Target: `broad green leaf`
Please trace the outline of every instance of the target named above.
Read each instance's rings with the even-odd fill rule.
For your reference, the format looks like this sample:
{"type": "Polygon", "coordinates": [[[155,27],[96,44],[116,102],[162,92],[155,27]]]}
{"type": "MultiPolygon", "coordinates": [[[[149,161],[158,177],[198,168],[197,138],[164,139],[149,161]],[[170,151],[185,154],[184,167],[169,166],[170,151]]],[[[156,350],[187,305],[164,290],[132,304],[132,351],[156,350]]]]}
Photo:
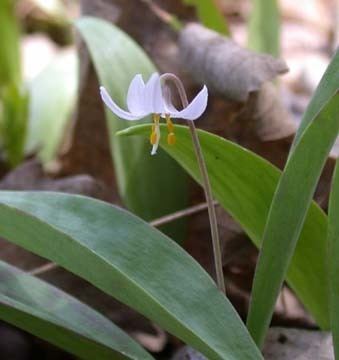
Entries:
{"type": "Polygon", "coordinates": [[[84,359],[133,359],[137,360],[144,359],[153,359],[138,344],[106,318],[88,306],[60,290],[45,282],[31,276],[12,266],[0,261],[0,319],[10,323],[20,328],[52,343],[84,359]]]}
{"type": "MultiPolygon", "coordinates": [[[[269,326],[275,303],[295,248],[320,175],[331,148],[336,140],[339,129],[339,95],[337,91],[339,87],[339,82],[333,82],[333,65],[339,70],[338,64],[339,52],[335,56],[332,64],[326,72],[320,83],[315,96],[323,92],[329,95],[328,99],[321,95],[321,102],[315,99],[311,103],[311,107],[318,102],[318,112],[311,110],[306,111],[302,123],[304,129],[299,135],[290,154],[273,199],[264,233],[262,250],[259,257],[255,275],[247,324],[250,331],[257,344],[261,346],[269,326]]],[[[329,279],[325,275],[321,282],[327,283],[329,279]]],[[[324,261],[319,257],[314,259],[315,262],[324,261]]],[[[324,292],[322,296],[327,297],[329,292],[324,292]]],[[[307,261],[314,266],[309,257],[307,261]]]]}
{"type": "Polygon", "coordinates": [[[195,7],[199,18],[203,25],[222,34],[230,35],[230,33],[226,20],[218,7],[217,3],[213,0],[183,0],[187,5],[191,5],[195,7]]]}
{"type": "MultiPolygon", "coordinates": [[[[260,246],[270,206],[281,172],[271,164],[248,150],[222,138],[198,129],[199,136],[208,168],[213,194],[219,202],[243,228],[256,245],[260,246]]],[[[294,289],[298,296],[323,328],[329,328],[327,275],[326,242],[327,217],[314,202],[310,208],[300,239],[290,265],[287,277],[289,285],[294,289]]],[[[200,174],[195,158],[189,131],[186,127],[176,126],[177,142],[175,146],[168,146],[164,141],[160,144],[167,152],[181,164],[194,179],[201,183],[200,174]]],[[[146,136],[149,130],[148,126],[142,125],[126,130],[120,134],[133,135],[137,134],[146,136]]]]}
{"type": "Polygon", "coordinates": [[[78,68],[78,62],[75,52],[71,51],[59,53],[56,57],[42,72],[29,82],[28,86],[30,94],[29,121],[26,148],[26,153],[31,153],[37,151],[40,158],[44,163],[51,161],[56,155],[64,135],[67,124],[70,119],[72,111],[74,107],[76,99],[78,68]]]}
{"type": "Polygon", "coordinates": [[[225,296],[219,291],[211,278],[182,248],[163,234],[132,214],[103,202],[80,196],[55,193],[33,192],[0,192],[0,235],[26,249],[51,260],[85,279],[107,293],[135,309],[204,354],[210,359],[244,360],[262,358],[239,317],[225,296]]]}
{"type": "Polygon", "coordinates": [[[337,160],[336,166],[334,171],[331,190],[329,206],[328,225],[328,251],[329,273],[330,303],[329,301],[330,309],[331,328],[333,340],[333,345],[336,359],[339,359],[339,283],[338,279],[339,271],[339,224],[338,220],[339,216],[339,160],[337,160]]]}
{"type": "Polygon", "coordinates": [[[248,47],[253,50],[258,52],[267,53],[277,57],[280,55],[280,15],[277,0],[252,0],[252,9],[249,21],[248,36],[248,47]]]}
{"type": "MultiPolygon", "coordinates": [[[[187,178],[182,170],[168,155],[163,152],[154,157],[150,155],[151,148],[148,139],[122,139],[115,136],[117,131],[132,125],[133,123],[116,117],[110,110],[105,107],[110,135],[111,149],[115,167],[119,192],[127,208],[144,219],[149,220],[168,214],[186,207],[187,203],[187,178]]],[[[76,25],[87,45],[96,69],[101,84],[105,87],[112,97],[122,108],[126,108],[126,94],[131,80],[137,73],[141,73],[146,81],[156,69],[143,50],[126,34],[106,21],[94,18],[82,18],[76,25]]],[[[178,224],[169,225],[164,228],[178,240],[183,237],[182,221],[178,224]]],[[[147,118],[144,122],[151,122],[151,118],[147,118]]]]}

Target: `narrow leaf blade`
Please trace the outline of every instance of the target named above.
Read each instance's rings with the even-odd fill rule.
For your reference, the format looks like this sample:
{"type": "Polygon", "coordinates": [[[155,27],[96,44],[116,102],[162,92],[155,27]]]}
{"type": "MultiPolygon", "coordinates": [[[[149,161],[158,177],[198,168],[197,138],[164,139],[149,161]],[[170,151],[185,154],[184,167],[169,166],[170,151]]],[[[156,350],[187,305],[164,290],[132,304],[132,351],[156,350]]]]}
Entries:
{"type": "Polygon", "coordinates": [[[329,273],[330,303],[329,301],[331,325],[335,358],[339,359],[339,310],[338,306],[339,302],[339,286],[338,282],[339,266],[339,224],[338,220],[339,214],[339,160],[337,160],[333,176],[332,183],[329,205],[328,220],[328,251],[329,273]]]}
{"type": "MultiPolygon", "coordinates": [[[[332,59],[330,63],[309,104],[305,112],[300,126],[299,127],[292,145],[292,150],[293,150],[307,127],[319,113],[322,109],[328,102],[338,91],[339,77],[339,49],[332,59]]],[[[290,156],[292,152],[291,150],[290,156]]]]}
{"type": "Polygon", "coordinates": [[[267,53],[272,55],[278,57],[280,53],[280,15],[277,0],[252,0],[252,9],[249,21],[249,27],[248,34],[249,32],[248,47],[252,50],[263,53],[267,53]]]}
{"type": "Polygon", "coordinates": [[[197,13],[198,16],[203,25],[222,34],[229,35],[230,33],[226,20],[214,0],[184,0],[185,3],[196,7],[197,13]]]}
{"type": "MultiPolygon", "coordinates": [[[[259,257],[253,285],[252,295],[247,324],[249,329],[257,344],[261,346],[263,342],[272,316],[275,303],[296,245],[320,175],[329,153],[337,137],[339,129],[339,119],[337,115],[339,110],[339,94],[327,98],[321,97],[323,102],[314,117],[309,117],[313,111],[306,111],[302,124],[307,124],[296,141],[279,182],[271,207],[264,234],[262,250],[259,257]]],[[[332,72],[327,70],[319,86],[325,93],[334,94],[334,87],[339,88],[339,82],[335,83],[329,78],[332,72]]],[[[333,61],[338,64],[339,51],[333,61]]],[[[326,275],[322,280],[327,283],[328,279],[326,275]]]]}
{"type": "Polygon", "coordinates": [[[12,84],[19,86],[21,82],[20,50],[20,33],[18,20],[15,14],[15,3],[10,0],[4,0],[0,2],[0,13],[1,33],[0,38],[1,42],[0,51],[0,87],[5,84],[12,84]]]}

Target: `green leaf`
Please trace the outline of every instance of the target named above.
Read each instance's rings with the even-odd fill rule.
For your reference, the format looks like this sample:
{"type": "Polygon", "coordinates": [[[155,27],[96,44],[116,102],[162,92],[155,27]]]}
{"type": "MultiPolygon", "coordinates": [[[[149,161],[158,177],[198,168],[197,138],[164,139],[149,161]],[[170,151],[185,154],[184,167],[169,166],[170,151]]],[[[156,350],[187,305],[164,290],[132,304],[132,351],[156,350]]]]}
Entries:
{"type": "Polygon", "coordinates": [[[20,51],[20,35],[18,22],[15,13],[15,2],[12,0],[2,0],[0,3],[0,22],[1,26],[0,39],[0,87],[5,84],[11,83],[18,86],[21,80],[20,51]]]}
{"type": "Polygon", "coordinates": [[[6,159],[11,166],[15,166],[23,159],[23,151],[26,133],[28,99],[26,89],[21,85],[20,46],[20,34],[18,21],[16,17],[15,10],[16,2],[11,0],[2,0],[0,3],[0,22],[1,26],[0,37],[0,139],[5,155],[6,159]]]}
{"type": "Polygon", "coordinates": [[[74,354],[84,359],[153,359],[138,344],[106,318],[88,306],[60,290],[45,282],[31,276],[12,266],[0,261],[0,319],[10,323],[74,354]]]}
{"type": "Polygon", "coordinates": [[[103,202],[79,196],[56,193],[32,192],[0,192],[0,235],[26,249],[51,260],[80,276],[112,296],[135,309],[184,341],[191,345],[211,359],[225,359],[229,360],[262,359],[261,355],[234,309],[209,276],[181,247],[160,232],[132,214],[103,202]]]}
{"type": "Polygon", "coordinates": [[[267,53],[277,57],[280,55],[280,15],[277,0],[252,0],[252,9],[249,21],[248,38],[248,47],[253,50],[258,52],[267,53]]]}
{"type": "MultiPolygon", "coordinates": [[[[332,63],[321,80],[315,97],[322,93],[329,94],[328,98],[321,96],[321,100],[311,100],[311,110],[306,110],[302,123],[303,131],[299,132],[298,137],[290,154],[273,199],[263,238],[263,246],[260,254],[254,279],[251,301],[247,324],[249,329],[257,344],[262,344],[272,316],[275,303],[296,245],[320,175],[331,148],[336,140],[339,129],[339,94],[336,93],[339,87],[339,82],[333,82],[333,65],[339,71],[338,63],[339,53],[338,51],[332,63]],[[316,111],[312,111],[316,102],[318,106],[316,111]]],[[[315,265],[312,261],[316,262],[323,261],[322,256],[326,257],[326,253],[313,260],[307,258],[311,265],[315,265]]],[[[327,284],[328,279],[325,275],[321,281],[327,284]]],[[[328,296],[328,292],[323,291],[323,297],[328,296]]],[[[319,285],[313,282],[314,286],[319,285]]]]}
{"type": "Polygon", "coordinates": [[[68,51],[62,52],[39,74],[34,79],[29,82],[28,86],[30,94],[29,121],[28,132],[26,146],[26,153],[38,152],[39,158],[45,163],[51,161],[56,155],[64,135],[67,124],[70,119],[76,100],[76,94],[78,83],[77,79],[78,73],[78,63],[76,53],[68,51]]]}
{"type": "Polygon", "coordinates": [[[1,141],[4,148],[6,159],[11,166],[14,167],[20,163],[24,156],[24,147],[26,138],[28,111],[28,100],[29,100],[27,92],[25,88],[19,88],[15,83],[9,83],[7,86],[5,85],[0,88],[0,95],[1,97],[0,104],[0,127],[1,141]]]}
{"type": "Polygon", "coordinates": [[[230,35],[230,33],[226,20],[217,5],[215,0],[183,0],[188,5],[195,6],[196,8],[197,14],[199,18],[203,25],[222,34],[230,35]]]}
{"type": "MultiPolygon", "coordinates": [[[[214,196],[219,202],[243,228],[256,245],[260,246],[263,233],[270,206],[281,172],[271,164],[248,150],[224,139],[204,131],[198,130],[200,140],[207,165],[214,196]]],[[[308,309],[323,328],[329,328],[327,275],[326,240],[327,217],[314,202],[310,209],[298,244],[290,265],[287,277],[288,282],[308,309]]],[[[175,146],[169,146],[163,141],[160,145],[183,166],[194,179],[201,183],[200,174],[195,158],[189,131],[186,127],[176,126],[177,142],[175,146]]],[[[127,135],[141,134],[145,136],[149,131],[148,127],[143,125],[128,129],[120,133],[127,135]]]]}
{"type": "MultiPolygon", "coordinates": [[[[131,122],[117,118],[106,106],[105,108],[110,135],[111,149],[115,167],[119,192],[126,206],[134,213],[146,220],[151,220],[184,208],[187,204],[187,177],[180,167],[164,152],[160,153],[156,156],[150,156],[151,147],[147,139],[122,139],[115,136],[116,131],[131,126],[131,122]]],[[[143,50],[126,34],[106,21],[94,18],[82,18],[76,25],[87,45],[96,69],[100,82],[107,90],[115,101],[124,108],[126,103],[126,94],[131,80],[137,73],[141,73],[145,81],[156,69],[143,50]]],[[[184,236],[184,230],[182,226],[185,222],[181,222],[163,227],[178,240],[184,236]]],[[[144,122],[152,122],[149,117],[144,122]]]]}
{"type": "MultiPolygon", "coordinates": [[[[304,115],[300,126],[299,127],[293,143],[292,148],[293,150],[300,139],[305,130],[319,113],[327,102],[337,93],[339,85],[339,51],[337,51],[328,67],[307,108],[304,115]]],[[[293,152],[291,150],[290,154],[293,152]]]]}
{"type": "Polygon", "coordinates": [[[330,301],[329,303],[330,307],[331,326],[335,358],[339,360],[339,284],[338,280],[339,268],[339,224],[338,220],[339,214],[339,160],[337,160],[333,176],[332,183],[329,205],[328,222],[328,251],[329,275],[330,301]]]}

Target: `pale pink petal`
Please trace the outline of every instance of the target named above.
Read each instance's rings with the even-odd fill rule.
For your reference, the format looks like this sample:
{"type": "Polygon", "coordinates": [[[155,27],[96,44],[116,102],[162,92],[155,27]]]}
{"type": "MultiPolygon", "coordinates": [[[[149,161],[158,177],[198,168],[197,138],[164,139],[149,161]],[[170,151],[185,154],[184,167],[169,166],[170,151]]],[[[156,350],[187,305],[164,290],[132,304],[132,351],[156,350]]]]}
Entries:
{"type": "Polygon", "coordinates": [[[145,85],[141,74],[137,74],[133,79],[130,84],[127,95],[127,106],[130,112],[134,114],[140,114],[145,113],[144,97],[145,85]]]}
{"type": "Polygon", "coordinates": [[[100,90],[101,97],[103,101],[109,108],[114,114],[123,119],[128,120],[138,120],[145,116],[143,115],[136,115],[126,111],[120,108],[111,98],[104,87],[102,86],[101,85],[100,90]]]}
{"type": "Polygon", "coordinates": [[[206,86],[204,86],[200,92],[198,94],[187,107],[180,111],[173,112],[169,113],[172,118],[180,118],[190,120],[195,120],[200,117],[205,110],[207,106],[208,95],[208,91],[206,86]]]}

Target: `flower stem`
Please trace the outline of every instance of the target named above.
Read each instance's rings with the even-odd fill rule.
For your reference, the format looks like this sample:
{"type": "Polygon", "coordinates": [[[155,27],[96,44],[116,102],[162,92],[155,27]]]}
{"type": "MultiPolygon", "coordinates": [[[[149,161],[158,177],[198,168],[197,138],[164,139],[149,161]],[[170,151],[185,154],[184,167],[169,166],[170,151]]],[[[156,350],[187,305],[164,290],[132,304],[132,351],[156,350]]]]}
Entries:
{"type": "MultiPolygon", "coordinates": [[[[195,154],[197,159],[202,178],[202,183],[208,208],[209,219],[211,231],[215,266],[218,287],[224,294],[226,293],[224,277],[222,263],[222,259],[220,242],[215,208],[213,198],[211,187],[206,164],[195,125],[193,121],[188,120],[187,122],[191,133],[195,154]]],[[[184,87],[180,79],[173,74],[167,73],[169,74],[163,74],[161,78],[165,81],[171,81],[176,87],[178,91],[183,107],[187,107],[189,103],[187,97],[184,87]]]]}
{"type": "Polygon", "coordinates": [[[222,263],[222,259],[220,242],[215,207],[213,203],[213,197],[207,169],[197,132],[193,121],[188,121],[189,126],[192,138],[194,148],[197,159],[202,177],[203,185],[206,201],[208,205],[208,211],[211,230],[211,234],[213,246],[214,257],[216,274],[217,278],[217,283],[220,290],[224,293],[226,293],[224,277],[222,263]]]}

